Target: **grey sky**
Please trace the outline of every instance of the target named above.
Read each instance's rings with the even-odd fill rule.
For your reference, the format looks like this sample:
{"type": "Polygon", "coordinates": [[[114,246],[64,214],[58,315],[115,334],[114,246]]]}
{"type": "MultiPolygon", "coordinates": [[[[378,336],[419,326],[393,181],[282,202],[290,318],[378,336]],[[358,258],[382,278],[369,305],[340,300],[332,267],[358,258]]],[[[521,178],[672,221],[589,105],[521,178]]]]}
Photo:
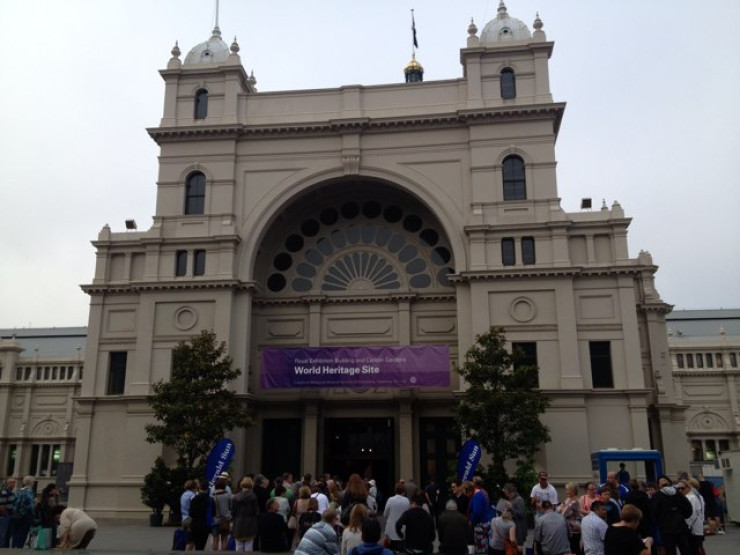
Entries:
{"type": "MultiPolygon", "coordinates": [[[[507,0],[508,12],[530,26],[538,10],[549,40],[556,42],[550,68],[553,97],[568,104],[557,144],[559,193],[565,210],[578,210],[581,197],[593,197],[595,207],[618,200],[633,221],[629,234],[630,256],[647,249],[660,267],[656,285],[663,299],[679,308],[740,307],[740,113],[740,67],[734,27],[740,19],[740,1],[707,0],[699,4],[685,0],[507,0]]],[[[158,149],[144,129],[158,125],[162,113],[164,85],[157,71],[165,67],[176,39],[183,53],[210,36],[214,18],[213,0],[0,0],[0,87],[7,101],[0,113],[0,237],[0,327],[87,325],[88,299],[78,286],[93,279],[95,252],[90,243],[105,223],[122,232],[125,218],[135,218],[141,230],[149,227],[154,210],[158,149]]],[[[276,0],[272,1],[220,0],[220,27],[228,44],[236,34],[244,67],[255,73],[260,91],[400,82],[411,53],[410,9],[414,7],[420,49],[417,54],[428,80],[460,78],[459,49],[465,46],[471,16],[480,30],[495,15],[499,0],[374,0],[276,0]]]]}

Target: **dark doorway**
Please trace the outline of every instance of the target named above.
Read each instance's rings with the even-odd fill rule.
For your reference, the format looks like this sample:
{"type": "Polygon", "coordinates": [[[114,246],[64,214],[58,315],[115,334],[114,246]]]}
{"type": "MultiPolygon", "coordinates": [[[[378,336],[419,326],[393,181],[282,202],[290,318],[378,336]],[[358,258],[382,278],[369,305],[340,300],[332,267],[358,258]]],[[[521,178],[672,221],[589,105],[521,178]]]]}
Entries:
{"type": "Polygon", "coordinates": [[[262,448],[262,461],[261,470],[270,481],[287,471],[292,473],[295,478],[301,477],[302,420],[298,419],[267,419],[263,421],[262,448]]]}
{"type": "Polygon", "coordinates": [[[421,474],[420,478],[422,487],[429,485],[429,478],[433,476],[444,498],[447,494],[449,484],[455,477],[456,473],[457,455],[459,451],[461,442],[458,426],[453,418],[420,418],[420,456],[421,474]]]}
{"type": "Polygon", "coordinates": [[[324,471],[337,476],[346,481],[350,474],[355,473],[366,479],[375,479],[379,490],[386,496],[393,490],[395,461],[394,452],[394,421],[390,418],[368,419],[343,419],[326,419],[324,427],[324,471]]]}

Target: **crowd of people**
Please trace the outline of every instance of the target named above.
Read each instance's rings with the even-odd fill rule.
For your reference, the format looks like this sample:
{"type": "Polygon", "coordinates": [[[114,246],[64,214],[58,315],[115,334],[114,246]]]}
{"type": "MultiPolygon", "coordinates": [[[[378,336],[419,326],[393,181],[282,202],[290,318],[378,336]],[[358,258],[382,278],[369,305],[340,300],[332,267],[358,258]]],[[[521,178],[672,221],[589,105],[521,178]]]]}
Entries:
{"type": "Polygon", "coordinates": [[[94,537],[97,529],[97,523],[82,510],[67,507],[60,503],[60,493],[54,484],[49,484],[37,495],[34,489],[35,481],[34,476],[27,476],[22,481],[21,489],[15,490],[15,480],[11,479],[0,485],[0,548],[21,548],[32,545],[40,549],[58,548],[63,549],[85,549],[94,537]]]}

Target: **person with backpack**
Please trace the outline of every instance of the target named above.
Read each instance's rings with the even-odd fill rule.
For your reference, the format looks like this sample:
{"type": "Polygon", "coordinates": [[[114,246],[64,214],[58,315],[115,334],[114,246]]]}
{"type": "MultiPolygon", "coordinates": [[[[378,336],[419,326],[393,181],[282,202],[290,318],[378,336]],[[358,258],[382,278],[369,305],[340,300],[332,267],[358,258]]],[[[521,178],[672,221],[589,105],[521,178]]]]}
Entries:
{"type": "Polygon", "coordinates": [[[16,494],[11,517],[12,537],[11,548],[23,548],[26,543],[27,538],[33,522],[33,515],[35,504],[35,494],[33,487],[35,480],[33,476],[26,476],[23,480],[23,488],[16,494]]]}

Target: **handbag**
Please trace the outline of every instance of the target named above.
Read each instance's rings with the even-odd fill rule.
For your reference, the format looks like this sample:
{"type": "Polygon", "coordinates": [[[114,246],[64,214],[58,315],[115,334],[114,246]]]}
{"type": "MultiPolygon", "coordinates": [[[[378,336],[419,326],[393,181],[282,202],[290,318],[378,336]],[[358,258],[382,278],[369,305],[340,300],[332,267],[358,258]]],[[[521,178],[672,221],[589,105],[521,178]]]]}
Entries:
{"type": "Polygon", "coordinates": [[[288,520],[287,525],[288,529],[293,530],[297,529],[297,519],[295,515],[291,515],[288,520]]]}

